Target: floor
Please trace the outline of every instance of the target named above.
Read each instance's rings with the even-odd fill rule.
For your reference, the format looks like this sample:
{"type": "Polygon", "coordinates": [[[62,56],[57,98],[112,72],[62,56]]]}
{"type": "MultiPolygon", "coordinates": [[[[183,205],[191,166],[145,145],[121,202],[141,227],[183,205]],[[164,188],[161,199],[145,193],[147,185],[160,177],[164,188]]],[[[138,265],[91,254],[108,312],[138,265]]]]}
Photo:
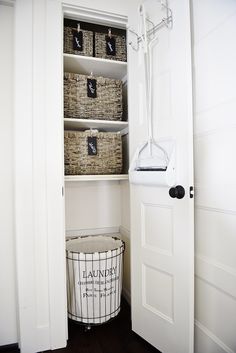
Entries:
{"type": "Polygon", "coordinates": [[[11,344],[13,345],[1,346],[0,347],[0,353],[20,353],[20,350],[18,349],[16,344],[11,344]]]}
{"type": "MultiPolygon", "coordinates": [[[[142,339],[131,330],[130,307],[123,299],[120,314],[112,321],[103,325],[94,327],[89,331],[85,332],[84,327],[70,321],[69,324],[69,338],[67,348],[52,351],[56,353],[129,353],[159,353],[159,351],[154,348],[142,339]]],[[[48,351],[44,353],[50,353],[48,351]]]]}
{"type": "MultiPolygon", "coordinates": [[[[156,349],[154,348],[142,339],[131,330],[131,320],[130,307],[124,299],[123,299],[120,314],[112,321],[106,324],[94,327],[90,330],[86,332],[83,326],[81,326],[69,320],[69,338],[67,348],[44,352],[45,353],[53,352],[58,353],[161,353],[156,349]]],[[[17,350],[8,350],[7,353],[15,353],[20,352],[17,350]]]]}

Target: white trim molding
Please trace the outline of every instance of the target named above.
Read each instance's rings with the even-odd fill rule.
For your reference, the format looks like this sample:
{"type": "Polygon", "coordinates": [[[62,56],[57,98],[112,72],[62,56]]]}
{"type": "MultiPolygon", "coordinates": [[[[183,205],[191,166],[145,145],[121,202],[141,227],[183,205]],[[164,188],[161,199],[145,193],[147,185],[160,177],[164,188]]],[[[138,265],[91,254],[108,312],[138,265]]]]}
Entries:
{"type": "Polygon", "coordinates": [[[35,271],[35,257],[34,218],[34,207],[33,196],[34,192],[33,177],[33,143],[32,139],[33,131],[32,113],[33,89],[32,81],[33,71],[32,49],[33,21],[32,17],[33,7],[31,0],[20,1],[16,4],[15,37],[15,110],[14,118],[15,166],[15,217],[16,251],[17,286],[18,302],[18,310],[19,344],[22,352],[27,352],[34,351],[36,339],[36,330],[35,323],[37,308],[35,292],[36,288],[35,271]],[[22,38],[24,38],[24,48],[22,48],[22,38]]]}
{"type": "Polygon", "coordinates": [[[69,17],[71,19],[76,19],[81,18],[79,19],[86,21],[87,19],[90,23],[94,22],[98,24],[99,23],[108,25],[110,24],[114,25],[118,28],[126,28],[127,22],[127,17],[118,14],[105,12],[106,11],[101,11],[97,9],[93,9],[85,7],[79,6],[69,5],[65,5],[64,8],[64,15],[65,17],[69,17]]]}

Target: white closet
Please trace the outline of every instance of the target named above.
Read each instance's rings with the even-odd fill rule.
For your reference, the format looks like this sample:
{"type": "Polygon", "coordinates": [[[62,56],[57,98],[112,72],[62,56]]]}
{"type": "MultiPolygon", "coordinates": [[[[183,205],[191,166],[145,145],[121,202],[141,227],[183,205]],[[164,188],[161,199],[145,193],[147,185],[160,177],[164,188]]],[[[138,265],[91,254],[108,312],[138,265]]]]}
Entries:
{"type": "MultiPolygon", "coordinates": [[[[123,86],[122,92],[123,106],[123,115],[121,121],[116,121],[89,119],[64,118],[64,130],[81,130],[96,129],[103,132],[120,132],[122,139],[123,168],[122,174],[98,175],[65,175],[65,237],[103,234],[114,234],[119,236],[127,243],[129,242],[129,185],[128,178],[129,156],[128,122],[127,91],[127,62],[73,54],[63,53],[64,71],[78,74],[89,75],[92,73],[95,78],[99,76],[107,78],[122,80],[123,86]]],[[[127,244],[125,256],[125,262],[124,291],[128,300],[130,288],[129,281],[129,244],[127,244]]],[[[124,25],[120,25],[111,23],[101,23],[86,17],[86,23],[105,25],[112,28],[125,29],[124,25]]],[[[85,20],[79,16],[73,16],[73,20],[80,22],[85,20]]],[[[71,16],[65,14],[66,19],[71,19],[71,16]]]]}
{"type": "MultiPolygon", "coordinates": [[[[95,2],[84,0],[44,1],[22,0],[16,3],[15,44],[15,132],[16,250],[17,280],[18,284],[20,343],[22,352],[38,352],[65,346],[67,335],[65,248],[65,236],[120,232],[126,244],[125,256],[129,255],[129,235],[130,225],[128,166],[126,162],[122,176],[103,176],[63,177],[63,128],[79,122],[63,121],[63,65],[70,65],[78,72],[91,72],[90,64],[96,63],[93,73],[118,75],[125,83],[127,74],[129,81],[129,121],[130,153],[132,157],[139,143],[146,139],[146,125],[144,117],[144,106],[143,61],[139,53],[129,50],[129,70],[127,64],[112,62],[105,66],[108,72],[102,72],[105,61],[94,58],[87,59],[63,54],[63,17],[124,29],[129,26],[139,33],[138,0],[102,1],[95,2]]],[[[174,16],[173,31],[162,31],[154,60],[157,65],[154,72],[155,101],[154,107],[161,118],[154,123],[155,139],[176,138],[176,161],[177,183],[185,188],[186,196],[181,200],[169,198],[168,188],[131,186],[132,284],[132,327],[134,331],[164,352],[177,352],[176,341],[180,336],[178,352],[192,352],[193,328],[193,201],[189,196],[189,188],[192,184],[192,123],[190,15],[188,0],[181,2],[170,0],[169,4],[174,16]],[[159,263],[160,256],[166,263],[159,263]],[[171,330],[167,332],[167,324],[171,330]]],[[[154,24],[162,21],[163,11],[159,8],[165,1],[149,1],[150,7],[149,11],[154,24]]],[[[120,123],[100,125],[101,129],[121,129],[124,134],[124,147],[128,146],[127,123],[121,128],[120,123]]],[[[126,258],[124,285],[125,293],[129,292],[129,262],[126,258]]],[[[95,122],[85,122],[96,125],[90,127],[99,128],[95,122]]],[[[129,153],[125,153],[127,162],[129,153]]]]}

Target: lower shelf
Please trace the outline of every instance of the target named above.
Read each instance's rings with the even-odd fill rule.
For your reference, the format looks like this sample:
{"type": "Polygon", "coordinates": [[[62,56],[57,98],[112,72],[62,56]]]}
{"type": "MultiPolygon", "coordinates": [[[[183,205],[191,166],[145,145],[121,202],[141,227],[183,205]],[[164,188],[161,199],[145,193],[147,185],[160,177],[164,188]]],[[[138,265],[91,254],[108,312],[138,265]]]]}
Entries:
{"type": "Polygon", "coordinates": [[[122,180],[128,180],[128,174],[118,174],[114,175],[69,175],[65,176],[65,181],[97,181],[122,180]]]}

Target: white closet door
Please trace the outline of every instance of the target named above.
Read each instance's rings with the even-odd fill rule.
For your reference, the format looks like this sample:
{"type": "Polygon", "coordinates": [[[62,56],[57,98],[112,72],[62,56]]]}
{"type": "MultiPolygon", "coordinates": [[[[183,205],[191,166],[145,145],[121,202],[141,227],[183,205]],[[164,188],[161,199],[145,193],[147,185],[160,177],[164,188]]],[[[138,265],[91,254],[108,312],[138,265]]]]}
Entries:
{"type": "MultiPolygon", "coordinates": [[[[131,285],[132,327],[134,331],[154,346],[164,353],[193,353],[194,285],[194,235],[193,212],[193,198],[190,198],[189,189],[193,184],[192,118],[191,40],[189,0],[169,0],[169,6],[173,12],[173,29],[162,28],[158,33],[159,39],[153,53],[153,88],[154,134],[156,140],[171,140],[176,146],[176,185],[182,185],[186,191],[183,199],[170,198],[168,186],[131,185],[131,285]]],[[[147,128],[145,120],[144,75],[144,67],[142,50],[135,52],[129,46],[129,105],[131,152],[131,157],[139,143],[147,139],[147,128]]],[[[160,1],[146,1],[146,8],[150,19],[156,24],[166,14],[161,9],[160,1]]],[[[138,29],[138,12],[134,12],[129,19],[132,28],[138,29]]],[[[134,36],[130,34],[128,40],[135,40],[134,36]]]]}

